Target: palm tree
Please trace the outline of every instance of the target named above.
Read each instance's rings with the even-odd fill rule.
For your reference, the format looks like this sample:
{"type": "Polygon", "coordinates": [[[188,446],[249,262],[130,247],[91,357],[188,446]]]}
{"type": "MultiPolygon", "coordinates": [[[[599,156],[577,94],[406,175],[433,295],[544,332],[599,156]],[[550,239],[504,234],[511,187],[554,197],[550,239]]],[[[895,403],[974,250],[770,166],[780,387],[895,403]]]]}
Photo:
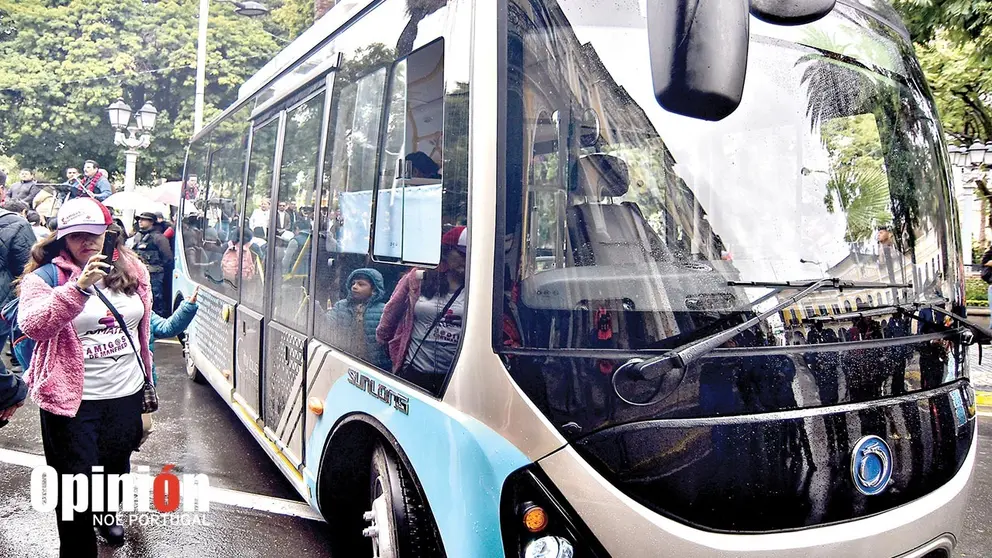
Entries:
{"type": "Polygon", "coordinates": [[[407,0],[406,12],[411,17],[407,24],[402,31],[396,45],[396,51],[399,58],[411,53],[418,29],[419,22],[431,14],[443,7],[447,4],[447,0],[407,0]]]}
{"type": "Polygon", "coordinates": [[[846,213],[847,226],[845,236],[846,242],[859,243],[871,239],[876,227],[892,225],[890,192],[886,175],[880,168],[863,169],[848,164],[831,170],[826,187],[827,193],[824,198],[824,204],[831,213],[838,207],[846,213]]]}

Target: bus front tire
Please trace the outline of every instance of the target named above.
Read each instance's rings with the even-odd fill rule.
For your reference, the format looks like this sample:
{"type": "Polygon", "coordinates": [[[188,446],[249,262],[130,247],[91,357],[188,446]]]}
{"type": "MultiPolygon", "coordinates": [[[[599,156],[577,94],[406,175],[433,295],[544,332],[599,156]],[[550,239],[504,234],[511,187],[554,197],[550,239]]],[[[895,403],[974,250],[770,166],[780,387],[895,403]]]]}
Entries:
{"type": "Polygon", "coordinates": [[[187,377],[194,382],[198,384],[204,384],[207,382],[205,378],[196,366],[188,345],[184,345],[183,350],[187,377]]]}
{"type": "Polygon", "coordinates": [[[363,516],[366,525],[361,534],[372,541],[372,557],[379,558],[431,557],[439,554],[435,536],[436,530],[426,508],[421,500],[413,480],[391,449],[379,442],[372,454],[370,469],[369,504],[363,516]]]}

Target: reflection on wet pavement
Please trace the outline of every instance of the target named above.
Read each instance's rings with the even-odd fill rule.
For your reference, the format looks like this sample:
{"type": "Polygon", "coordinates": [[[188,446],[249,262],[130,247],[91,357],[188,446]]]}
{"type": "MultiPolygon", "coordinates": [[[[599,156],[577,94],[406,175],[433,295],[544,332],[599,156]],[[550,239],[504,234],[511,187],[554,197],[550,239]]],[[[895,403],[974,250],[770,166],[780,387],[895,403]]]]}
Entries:
{"type": "MultiPolygon", "coordinates": [[[[282,506],[296,512],[305,512],[307,508],[300,497],[217,394],[208,386],[191,383],[184,374],[180,346],[166,343],[158,346],[156,352],[159,380],[160,411],[154,415],[155,430],[140,452],[134,455],[132,465],[148,465],[154,473],[166,464],[174,464],[176,472],[208,474],[211,487],[297,502],[282,506]]],[[[296,555],[327,556],[329,546],[325,523],[310,519],[217,504],[204,516],[207,525],[128,525],[125,545],[115,549],[101,544],[100,557],[260,557],[296,555]]],[[[0,558],[56,557],[58,545],[54,514],[35,512],[30,503],[30,467],[23,465],[37,459],[25,454],[42,455],[38,408],[29,402],[18,411],[11,423],[0,431],[0,448],[18,453],[5,452],[0,458],[0,558]]]]}

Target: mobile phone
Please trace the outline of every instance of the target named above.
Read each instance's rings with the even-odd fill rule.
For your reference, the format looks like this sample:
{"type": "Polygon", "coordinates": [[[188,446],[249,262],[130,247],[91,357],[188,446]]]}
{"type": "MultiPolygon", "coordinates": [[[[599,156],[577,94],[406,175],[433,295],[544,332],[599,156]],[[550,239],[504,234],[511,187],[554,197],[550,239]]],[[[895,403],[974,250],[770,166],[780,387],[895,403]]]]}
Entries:
{"type": "Polygon", "coordinates": [[[105,240],[102,251],[102,255],[105,256],[105,262],[109,263],[113,261],[113,257],[118,241],[118,233],[113,231],[108,230],[105,235],[105,240]]]}

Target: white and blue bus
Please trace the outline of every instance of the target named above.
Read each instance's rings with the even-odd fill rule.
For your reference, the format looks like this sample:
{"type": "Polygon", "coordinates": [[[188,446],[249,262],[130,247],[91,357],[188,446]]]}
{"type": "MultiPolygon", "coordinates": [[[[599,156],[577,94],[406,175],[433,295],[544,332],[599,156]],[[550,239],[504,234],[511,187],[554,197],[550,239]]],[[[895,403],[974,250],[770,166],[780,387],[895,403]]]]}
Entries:
{"type": "Polygon", "coordinates": [[[343,0],[241,87],[238,100],[194,136],[188,150],[173,302],[201,287],[201,308],[186,342],[188,374],[218,391],[303,497],[326,518],[336,556],[415,557],[948,557],[960,535],[976,452],[976,414],[965,349],[981,336],[963,314],[963,271],[951,175],[937,114],[904,26],[883,0],[486,0],[343,0]]]}

